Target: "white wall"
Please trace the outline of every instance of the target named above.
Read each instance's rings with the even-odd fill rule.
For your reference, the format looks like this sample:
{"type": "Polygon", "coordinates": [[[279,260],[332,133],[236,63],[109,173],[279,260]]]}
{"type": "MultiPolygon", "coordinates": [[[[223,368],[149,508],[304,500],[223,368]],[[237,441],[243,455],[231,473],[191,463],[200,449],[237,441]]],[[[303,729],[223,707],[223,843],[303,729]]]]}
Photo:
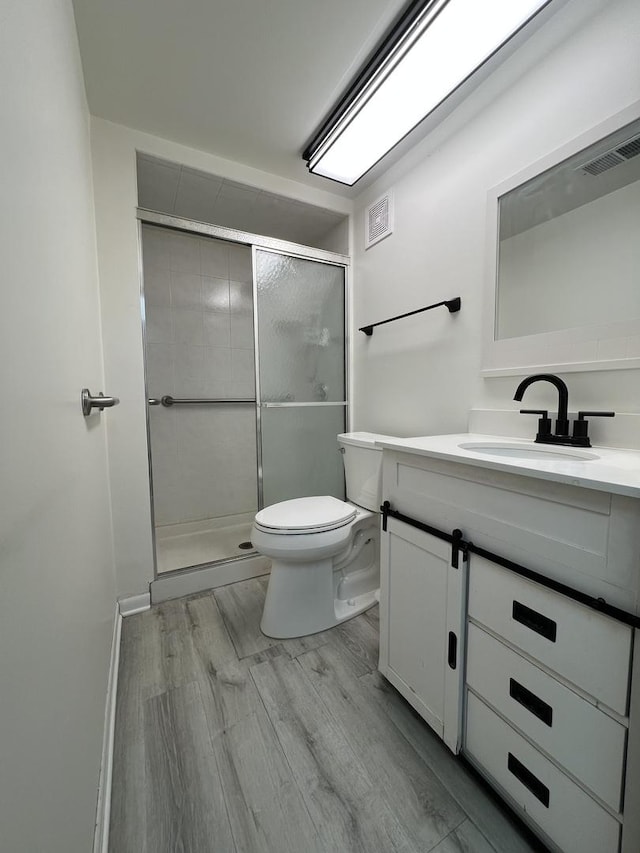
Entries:
{"type": "Polygon", "coordinates": [[[106,420],[118,417],[118,410],[86,422],[80,410],[80,389],[87,384],[94,393],[103,388],[88,116],[70,0],[4,0],[0,17],[0,137],[3,143],[0,164],[0,257],[2,261],[2,307],[0,311],[0,387],[1,393],[0,504],[0,848],[8,853],[87,853],[92,844],[115,596],[106,457],[106,420]]]}
{"type": "MultiPolygon", "coordinates": [[[[468,410],[474,406],[510,410],[517,377],[481,380],[481,339],[486,247],[487,190],[640,98],[640,7],[636,0],[571,0],[441,125],[358,198],[355,226],[355,327],[454,296],[462,296],[462,312],[452,316],[443,308],[375,330],[372,338],[354,332],[355,424],[356,428],[406,435],[466,431],[468,410]],[[395,233],[365,253],[363,239],[365,206],[391,187],[395,196],[395,233]]],[[[636,370],[567,375],[571,409],[611,409],[630,412],[640,412],[640,374],[636,370]]],[[[556,406],[552,387],[527,391],[527,406],[556,406]]],[[[610,425],[602,424],[601,441],[610,425]]]]}
{"type": "Polygon", "coordinates": [[[109,455],[118,596],[144,593],[153,577],[153,563],[148,472],[138,249],[138,231],[135,217],[136,199],[136,150],[288,197],[347,214],[352,208],[350,200],[165,140],[93,117],[91,126],[106,381],[111,392],[121,397],[120,416],[109,424],[109,455]]]}

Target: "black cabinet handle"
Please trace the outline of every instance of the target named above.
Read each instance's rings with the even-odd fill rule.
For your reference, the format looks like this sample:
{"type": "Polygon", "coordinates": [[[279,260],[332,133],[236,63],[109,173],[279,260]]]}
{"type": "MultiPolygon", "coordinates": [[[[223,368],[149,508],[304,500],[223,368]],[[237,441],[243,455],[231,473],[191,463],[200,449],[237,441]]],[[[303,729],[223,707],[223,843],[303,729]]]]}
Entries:
{"type": "Polygon", "coordinates": [[[457,665],[457,635],[453,632],[449,632],[448,639],[448,664],[451,669],[455,670],[457,665]]]}
{"type": "Polygon", "coordinates": [[[513,602],[512,615],[513,619],[536,633],[544,637],[552,642],[556,642],[557,628],[556,622],[521,603],[514,600],[513,602]]]}
{"type": "Polygon", "coordinates": [[[550,797],[550,793],[548,788],[512,754],[508,752],[508,769],[545,807],[549,808],[550,797]]]}
{"type": "Polygon", "coordinates": [[[509,690],[509,696],[529,711],[548,726],[552,728],[553,711],[552,707],[522,685],[514,679],[510,677],[509,690]]]}

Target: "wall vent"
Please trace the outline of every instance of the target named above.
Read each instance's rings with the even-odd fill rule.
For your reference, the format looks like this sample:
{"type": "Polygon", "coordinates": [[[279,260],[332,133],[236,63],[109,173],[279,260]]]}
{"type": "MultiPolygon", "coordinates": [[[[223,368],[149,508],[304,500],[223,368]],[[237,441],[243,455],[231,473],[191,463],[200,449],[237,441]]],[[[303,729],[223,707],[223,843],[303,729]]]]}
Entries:
{"type": "Polygon", "coordinates": [[[640,133],[638,135],[630,139],[590,161],[577,167],[590,175],[598,175],[640,154],[640,133]]]}
{"type": "Polygon", "coordinates": [[[365,224],[365,249],[368,249],[376,243],[388,236],[393,232],[393,197],[391,191],[388,191],[374,202],[367,207],[367,214],[365,224]]]}

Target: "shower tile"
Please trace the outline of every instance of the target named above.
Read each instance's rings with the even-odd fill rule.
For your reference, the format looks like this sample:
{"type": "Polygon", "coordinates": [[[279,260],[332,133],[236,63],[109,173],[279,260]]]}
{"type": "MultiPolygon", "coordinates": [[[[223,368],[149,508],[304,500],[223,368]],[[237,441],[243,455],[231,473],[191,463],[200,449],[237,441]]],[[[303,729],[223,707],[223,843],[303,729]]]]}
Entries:
{"type": "Polygon", "coordinates": [[[170,263],[172,271],[177,271],[197,274],[199,275],[201,271],[199,238],[185,234],[175,233],[169,234],[170,258],[170,263]]]}
{"type": "Polygon", "coordinates": [[[205,312],[203,316],[203,341],[205,345],[211,347],[229,347],[231,343],[230,316],[227,313],[205,312]]]}
{"type": "Polygon", "coordinates": [[[149,343],[172,343],[173,339],[173,335],[172,316],[170,308],[166,306],[148,305],[146,308],[146,338],[149,343]]]}
{"type": "Polygon", "coordinates": [[[252,313],[253,309],[253,296],[251,283],[249,283],[233,280],[229,282],[230,307],[231,313],[252,313]]]}
{"type": "Polygon", "coordinates": [[[143,208],[160,211],[172,212],[181,169],[179,165],[138,154],[137,163],[138,205],[143,208]]]}
{"type": "Polygon", "coordinates": [[[164,447],[161,442],[154,440],[152,443],[152,477],[154,496],[174,487],[177,481],[179,472],[177,449],[177,444],[171,447],[164,447]]]}
{"type": "MultiPolygon", "coordinates": [[[[177,462],[177,436],[176,413],[173,409],[160,406],[149,408],[150,441],[155,473],[156,464],[158,456],[177,462]]],[[[172,476],[172,480],[176,478],[172,476]]]]}
{"type": "Polygon", "coordinates": [[[229,287],[229,283],[227,279],[202,276],[202,304],[206,311],[228,312],[230,303],[229,287]]]}
{"type": "Polygon", "coordinates": [[[198,376],[185,376],[181,378],[180,387],[180,396],[190,398],[200,398],[208,396],[203,378],[198,376]]]}
{"type": "Polygon", "coordinates": [[[228,280],[229,276],[229,244],[209,238],[204,238],[200,240],[201,268],[202,275],[228,280]]]}
{"type": "Polygon", "coordinates": [[[182,383],[186,380],[201,379],[203,375],[204,354],[202,346],[191,346],[185,343],[177,343],[172,345],[173,353],[176,396],[184,396],[182,392],[182,383]]]}
{"type": "Polygon", "coordinates": [[[174,385],[173,360],[172,358],[174,345],[163,343],[147,343],[147,389],[150,396],[156,397],[173,393],[174,385]]]}
{"type": "Polygon", "coordinates": [[[175,484],[173,485],[166,485],[158,489],[154,489],[154,495],[153,499],[154,507],[154,521],[156,525],[161,525],[175,523],[176,516],[181,514],[181,489],[179,485],[175,484]]]}
{"type": "Polygon", "coordinates": [[[250,248],[242,246],[231,245],[229,249],[229,278],[241,282],[252,282],[253,277],[252,266],[252,257],[250,248]]]}
{"type": "Polygon", "coordinates": [[[158,306],[169,307],[171,302],[170,291],[170,283],[171,279],[168,267],[161,269],[147,269],[145,265],[144,276],[144,290],[146,306],[153,305],[158,306]]]}
{"type": "Polygon", "coordinates": [[[233,349],[232,354],[231,374],[232,380],[232,388],[234,396],[253,396],[255,393],[255,382],[254,355],[252,350],[233,349]]]}
{"type": "Polygon", "coordinates": [[[227,348],[215,347],[204,347],[204,356],[203,377],[208,381],[225,382],[231,378],[232,365],[231,358],[231,350],[227,348]]]}
{"type": "Polygon", "coordinates": [[[175,214],[203,222],[213,222],[213,216],[215,205],[215,200],[222,184],[222,180],[198,171],[182,167],[175,197],[175,214]]]}
{"type": "Polygon", "coordinates": [[[145,275],[149,270],[168,269],[170,265],[170,249],[168,237],[170,236],[166,231],[149,226],[143,226],[142,232],[143,236],[143,260],[145,275]]]}
{"type": "Polygon", "coordinates": [[[199,346],[203,344],[203,321],[202,312],[182,309],[174,309],[173,314],[173,325],[175,342],[180,343],[186,343],[192,346],[199,346]]]}
{"type": "Polygon", "coordinates": [[[202,286],[201,277],[197,274],[178,271],[172,271],[171,276],[171,302],[173,308],[185,308],[195,310],[201,310],[202,306],[202,286]]]}
{"type": "Polygon", "coordinates": [[[258,195],[259,191],[250,187],[225,180],[216,200],[215,211],[215,221],[231,228],[237,228],[243,230],[252,230],[252,222],[256,220],[252,215],[252,206],[258,195]]]}
{"type": "Polygon", "coordinates": [[[254,337],[253,316],[249,312],[248,314],[232,314],[230,318],[230,331],[231,347],[236,348],[249,349],[253,350],[254,344],[254,337]]]}
{"type": "Polygon", "coordinates": [[[231,393],[231,383],[227,381],[223,381],[213,378],[209,378],[205,376],[202,380],[201,385],[201,396],[203,397],[217,399],[225,399],[229,397],[231,393]]]}

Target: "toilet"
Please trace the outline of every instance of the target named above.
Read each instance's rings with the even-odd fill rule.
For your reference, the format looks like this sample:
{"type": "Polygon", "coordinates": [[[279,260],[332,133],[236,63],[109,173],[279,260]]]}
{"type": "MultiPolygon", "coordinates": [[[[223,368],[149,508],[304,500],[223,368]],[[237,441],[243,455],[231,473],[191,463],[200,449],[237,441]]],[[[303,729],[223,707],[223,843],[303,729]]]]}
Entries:
{"type": "Polygon", "coordinates": [[[271,559],[272,565],[261,625],[264,635],[279,639],[300,637],[326,630],[361,613],[376,603],[379,586],[379,511],[381,503],[382,449],[374,443],[389,436],[364,432],[354,432],[337,435],[345,469],[347,502],[331,496],[305,497],[274,504],[258,512],[252,528],[251,541],[257,551],[271,559]]]}

